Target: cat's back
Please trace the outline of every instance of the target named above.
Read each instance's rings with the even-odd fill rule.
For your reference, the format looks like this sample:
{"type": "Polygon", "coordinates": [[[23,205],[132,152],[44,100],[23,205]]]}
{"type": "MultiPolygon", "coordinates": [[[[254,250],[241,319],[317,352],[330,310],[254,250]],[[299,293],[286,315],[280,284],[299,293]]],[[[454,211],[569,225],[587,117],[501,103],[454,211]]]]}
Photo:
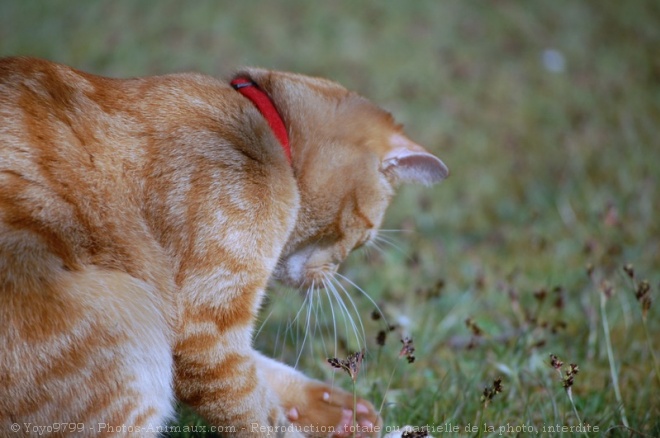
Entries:
{"type": "Polygon", "coordinates": [[[183,75],[130,79],[111,79],[84,73],[63,65],[32,58],[0,58],[0,259],[0,287],[21,278],[47,278],[62,269],[75,271],[86,265],[94,265],[126,272],[146,280],[155,276],[150,271],[159,246],[145,218],[145,191],[149,189],[146,172],[160,173],[153,149],[158,146],[160,152],[192,117],[186,117],[185,112],[194,110],[182,96],[193,102],[196,95],[210,95],[208,85],[201,75],[183,75]]]}
{"type": "Polygon", "coordinates": [[[0,185],[10,185],[18,180],[52,188],[66,180],[75,181],[79,175],[91,172],[90,176],[101,171],[106,172],[110,170],[103,164],[103,158],[118,152],[114,146],[111,136],[121,137],[132,127],[127,116],[118,124],[121,82],[85,74],[65,66],[39,59],[18,57],[0,59],[0,185]]]}
{"type": "Polygon", "coordinates": [[[124,178],[117,178],[119,167],[127,162],[113,136],[120,138],[133,127],[126,116],[123,121],[111,113],[117,81],[94,77],[51,62],[29,58],[8,58],[0,60],[0,251],[5,261],[0,268],[4,282],[41,271],[42,276],[49,276],[50,266],[61,265],[72,271],[91,261],[94,256],[103,257],[109,242],[102,238],[101,228],[110,224],[108,210],[115,209],[115,213],[125,213],[131,194],[124,178]]]}
{"type": "Polygon", "coordinates": [[[58,269],[75,270],[87,265],[116,269],[146,280],[158,277],[152,262],[161,252],[178,253],[192,236],[206,233],[195,231],[202,223],[191,223],[183,212],[209,204],[222,211],[240,201],[256,208],[263,205],[264,193],[272,194],[274,186],[283,198],[271,205],[295,202],[295,185],[277,144],[263,141],[263,121],[251,104],[225,83],[201,74],[178,74],[129,79],[113,79],[88,74],[63,65],[32,58],[0,58],[0,260],[0,283],[21,275],[35,278],[35,272],[54,266],[58,269]],[[191,181],[206,181],[191,187],[191,181]]]}
{"type": "Polygon", "coordinates": [[[171,134],[177,127],[193,121],[201,125],[206,121],[225,117],[233,102],[225,97],[228,86],[208,76],[192,73],[124,79],[109,78],[86,73],[64,65],[36,58],[14,57],[0,58],[0,148],[5,154],[20,155],[29,151],[49,157],[44,161],[61,159],[65,161],[75,160],[82,165],[92,157],[101,159],[105,155],[121,156],[131,154],[130,161],[142,158],[134,155],[142,150],[140,141],[152,136],[171,134]]]}

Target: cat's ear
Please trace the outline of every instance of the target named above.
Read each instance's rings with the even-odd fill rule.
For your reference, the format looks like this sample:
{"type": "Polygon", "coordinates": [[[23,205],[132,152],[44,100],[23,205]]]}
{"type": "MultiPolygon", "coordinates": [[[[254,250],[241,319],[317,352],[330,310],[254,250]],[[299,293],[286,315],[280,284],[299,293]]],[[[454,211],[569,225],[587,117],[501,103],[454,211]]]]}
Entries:
{"type": "Polygon", "coordinates": [[[438,158],[431,154],[422,147],[413,142],[403,135],[398,133],[392,135],[389,140],[391,148],[382,160],[382,171],[398,183],[420,183],[426,185],[430,185],[441,181],[448,177],[449,173],[448,167],[438,158]]]}

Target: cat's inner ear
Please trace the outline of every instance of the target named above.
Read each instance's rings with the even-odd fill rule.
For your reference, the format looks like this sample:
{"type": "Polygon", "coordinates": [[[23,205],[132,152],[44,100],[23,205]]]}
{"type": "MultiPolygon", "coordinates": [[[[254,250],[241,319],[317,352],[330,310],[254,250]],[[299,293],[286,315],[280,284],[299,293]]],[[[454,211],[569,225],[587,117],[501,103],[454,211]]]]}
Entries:
{"type": "Polygon", "coordinates": [[[413,142],[403,135],[398,133],[392,135],[389,140],[391,149],[384,157],[382,163],[382,169],[385,174],[394,178],[395,181],[401,183],[420,183],[426,185],[437,183],[445,179],[449,174],[449,169],[441,160],[428,152],[421,146],[413,142]]]}

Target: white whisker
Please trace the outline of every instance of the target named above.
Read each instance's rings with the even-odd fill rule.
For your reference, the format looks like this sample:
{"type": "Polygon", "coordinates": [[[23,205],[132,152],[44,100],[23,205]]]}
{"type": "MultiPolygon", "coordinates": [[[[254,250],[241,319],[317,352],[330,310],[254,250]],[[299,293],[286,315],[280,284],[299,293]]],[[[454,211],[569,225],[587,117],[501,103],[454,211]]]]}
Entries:
{"type": "Polygon", "coordinates": [[[323,286],[326,296],[328,300],[328,304],[330,308],[332,319],[333,336],[334,344],[334,353],[333,357],[337,357],[337,334],[336,317],[332,300],[328,291],[327,281],[324,277],[323,282],[323,286]]]}
{"type": "Polygon", "coordinates": [[[372,255],[372,249],[375,247],[380,250],[377,246],[374,246],[372,241],[369,241],[364,247],[364,253],[368,261],[371,261],[372,255]]]}
{"type": "MultiPolygon", "coordinates": [[[[316,302],[314,312],[314,324],[312,332],[312,337],[316,338],[317,334],[317,330],[320,335],[322,342],[323,340],[323,327],[322,323],[325,319],[325,314],[323,310],[323,306],[322,297],[319,292],[317,287],[313,292],[316,296],[316,302]],[[318,317],[320,313],[323,318],[318,317]]],[[[323,344],[323,342],[320,343],[323,344]]]]}
{"type": "MultiPolygon", "coordinates": [[[[285,330],[285,334],[282,334],[282,330],[283,322],[281,318],[275,318],[277,322],[277,330],[274,337],[274,342],[270,351],[270,355],[274,357],[276,356],[279,350],[281,355],[284,351],[283,346],[284,345],[288,330],[285,330]]],[[[276,313],[277,307],[277,303],[272,303],[268,306],[270,308],[267,314],[255,332],[253,336],[254,339],[258,338],[272,317],[276,313]]],[[[281,292],[283,295],[282,299],[285,301],[290,300],[289,289],[281,292]]]]}
{"type": "Polygon", "coordinates": [[[380,245],[376,239],[373,240],[371,240],[363,247],[368,250],[375,249],[380,253],[383,254],[387,251],[380,245]]]}
{"type": "MultiPolygon", "coordinates": [[[[348,333],[348,319],[346,315],[347,309],[333,284],[330,281],[327,274],[324,274],[324,284],[326,288],[330,302],[332,302],[332,296],[339,304],[339,308],[343,319],[345,332],[348,333]]],[[[337,331],[335,325],[335,343],[337,340],[337,331]]],[[[335,345],[335,349],[338,347],[335,345]]]]}
{"type": "Polygon", "coordinates": [[[258,337],[261,332],[272,315],[274,311],[274,309],[272,306],[267,316],[264,318],[259,327],[256,331],[253,337],[255,338],[258,337]]]}
{"type": "Polygon", "coordinates": [[[375,308],[383,319],[384,323],[389,327],[389,324],[384,313],[377,303],[371,298],[369,294],[351,280],[347,277],[337,272],[335,275],[341,279],[345,281],[350,285],[356,289],[364,296],[373,304],[375,308]]]}
{"type": "Polygon", "coordinates": [[[393,248],[398,251],[402,254],[406,255],[406,251],[405,251],[391,239],[378,234],[374,237],[373,242],[379,242],[387,245],[393,248]]]}
{"type": "Polygon", "coordinates": [[[357,332],[357,328],[352,317],[351,318],[351,322],[354,327],[357,343],[358,341],[358,350],[361,350],[360,338],[366,346],[366,333],[359,310],[353,299],[350,294],[342,284],[333,277],[331,279],[344,293],[348,299],[352,306],[354,310],[357,317],[358,322],[360,326],[362,334],[361,339],[357,332]]]}
{"type": "Polygon", "coordinates": [[[300,315],[303,309],[307,303],[309,299],[309,293],[306,293],[302,304],[293,320],[289,322],[288,328],[292,328],[293,324],[297,322],[300,315]]]}
{"type": "MultiPolygon", "coordinates": [[[[324,275],[328,281],[328,286],[330,286],[330,289],[343,312],[344,316],[344,320],[345,324],[350,323],[352,329],[357,343],[358,343],[358,349],[361,349],[361,340],[358,328],[354,320],[351,315],[351,312],[345,304],[341,295],[335,286],[335,283],[341,287],[341,285],[335,281],[333,277],[325,273],[324,275]]],[[[351,303],[357,312],[357,307],[356,309],[355,304],[351,299],[351,303]]],[[[348,326],[346,326],[346,331],[348,334],[348,326]]],[[[364,335],[362,339],[367,339],[364,335]]],[[[364,334],[364,326],[362,330],[364,334]]],[[[350,296],[347,295],[349,299],[350,301],[350,296]]],[[[360,318],[360,325],[362,325],[360,318]]],[[[359,313],[358,316],[359,319],[359,313]]]]}
{"type": "Polygon", "coordinates": [[[313,306],[314,282],[312,284],[308,289],[305,295],[305,299],[301,307],[298,312],[294,321],[297,320],[300,314],[304,307],[307,307],[305,326],[303,338],[301,345],[296,340],[296,349],[298,350],[298,354],[296,360],[294,364],[294,368],[297,368],[300,359],[302,355],[309,331],[310,322],[311,318],[311,310],[313,306]]]}

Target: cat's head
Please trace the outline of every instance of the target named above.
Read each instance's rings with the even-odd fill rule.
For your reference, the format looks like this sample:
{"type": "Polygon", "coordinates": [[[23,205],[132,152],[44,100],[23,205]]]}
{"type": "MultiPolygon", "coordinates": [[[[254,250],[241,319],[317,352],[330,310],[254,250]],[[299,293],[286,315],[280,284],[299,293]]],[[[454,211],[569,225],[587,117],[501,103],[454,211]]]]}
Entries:
{"type": "Polygon", "coordinates": [[[274,274],[275,278],[294,287],[308,286],[312,284],[322,287],[328,276],[333,274],[351,251],[374,240],[396,188],[403,183],[434,184],[446,178],[449,172],[444,163],[405,136],[401,127],[390,114],[374,105],[364,98],[330,81],[298,75],[257,70],[248,70],[240,74],[249,76],[269,94],[280,112],[289,132],[293,160],[292,164],[300,192],[300,208],[296,224],[284,249],[274,274]]]}

